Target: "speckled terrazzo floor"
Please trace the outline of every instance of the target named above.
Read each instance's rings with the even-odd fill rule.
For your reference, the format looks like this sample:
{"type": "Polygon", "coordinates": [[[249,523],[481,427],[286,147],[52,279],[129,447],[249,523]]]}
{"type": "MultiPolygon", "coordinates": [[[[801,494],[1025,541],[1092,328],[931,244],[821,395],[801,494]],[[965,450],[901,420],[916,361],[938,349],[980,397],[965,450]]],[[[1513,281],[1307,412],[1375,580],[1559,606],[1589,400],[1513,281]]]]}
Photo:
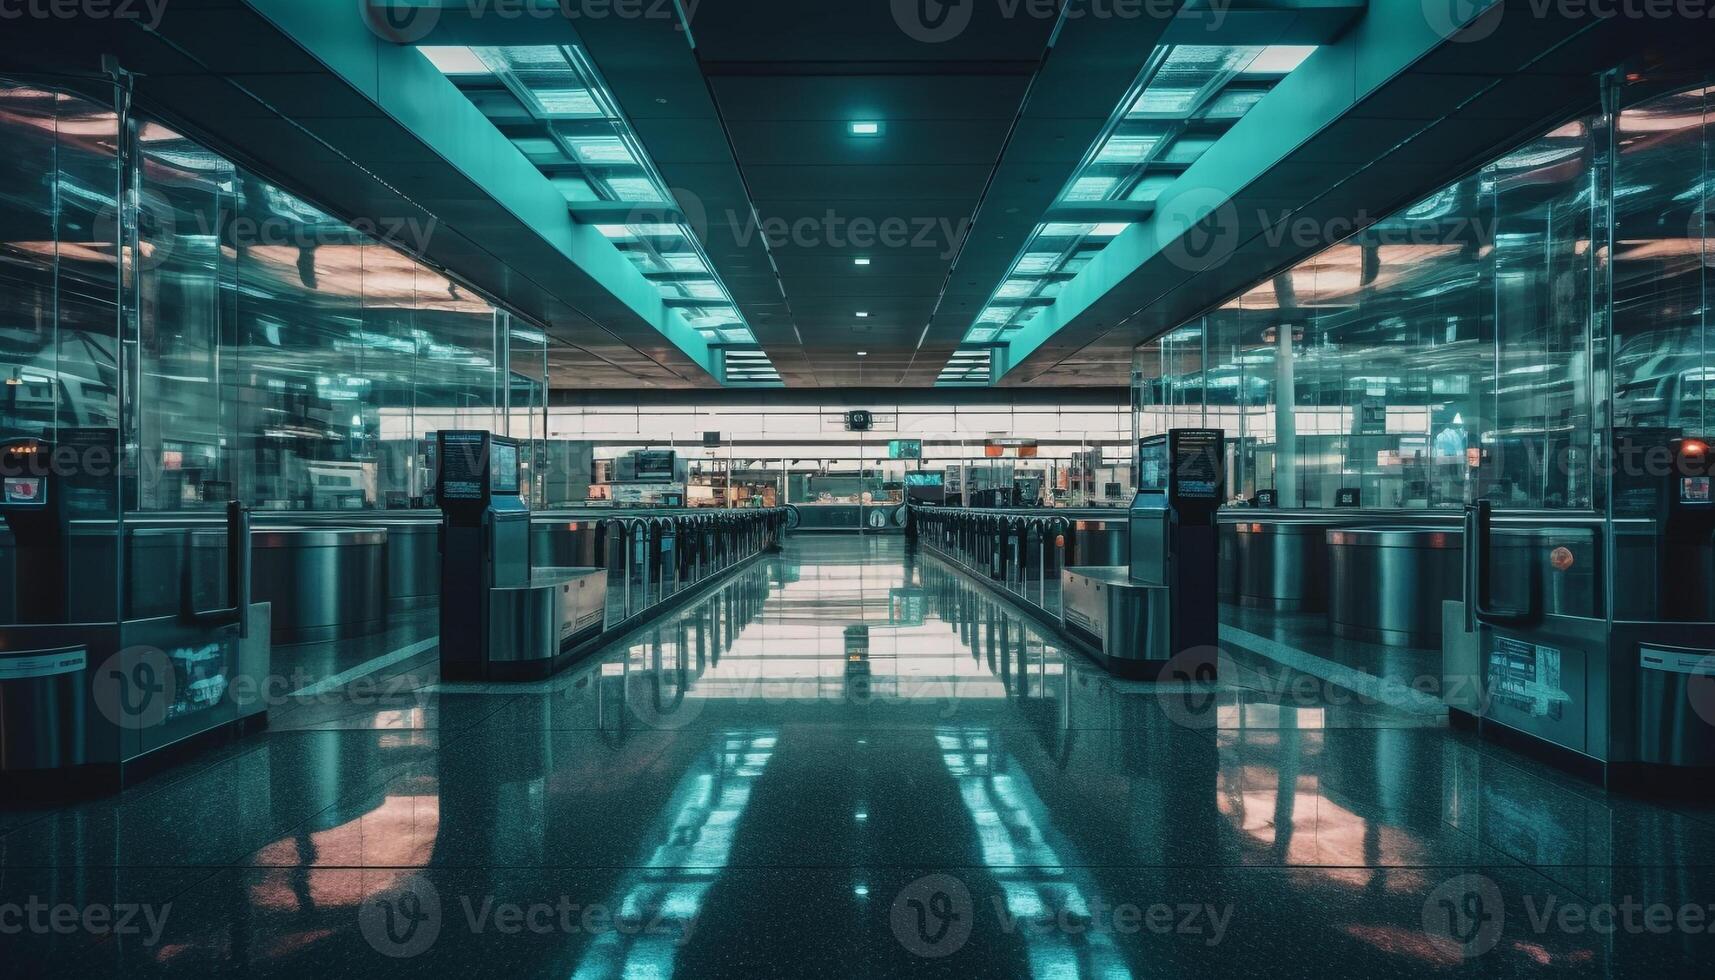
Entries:
{"type": "MultiPolygon", "coordinates": [[[[0,938],[5,976],[211,974],[350,977],[402,974],[587,977],[944,976],[979,977],[1707,975],[1715,946],[1686,910],[1715,903],[1715,812],[1622,799],[1448,729],[1439,718],[1377,702],[1236,651],[1209,688],[1118,683],[942,562],[914,555],[901,538],[802,537],[713,593],[545,683],[510,686],[425,683],[330,692],[279,714],[279,726],[107,799],[63,808],[0,802],[0,938]]],[[[400,664],[420,679],[433,665],[400,664]]]]}

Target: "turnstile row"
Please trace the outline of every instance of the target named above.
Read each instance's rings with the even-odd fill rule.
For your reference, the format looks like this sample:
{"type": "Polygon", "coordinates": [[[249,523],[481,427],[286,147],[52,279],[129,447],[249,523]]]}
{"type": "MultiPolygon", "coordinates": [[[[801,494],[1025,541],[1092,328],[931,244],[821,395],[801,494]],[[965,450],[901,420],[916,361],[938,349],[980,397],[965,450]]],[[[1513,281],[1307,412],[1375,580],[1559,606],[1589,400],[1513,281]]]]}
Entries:
{"type": "Polygon", "coordinates": [[[1060,612],[1061,568],[1092,565],[1125,565],[1129,563],[1129,521],[1125,512],[1095,513],[1088,511],[1011,511],[964,508],[914,507],[913,530],[920,543],[995,581],[999,586],[1055,616],[1060,612]]]}
{"type": "Polygon", "coordinates": [[[787,512],[782,508],[635,515],[545,512],[534,515],[532,534],[533,566],[606,568],[608,577],[607,629],[638,616],[663,601],[762,552],[779,550],[787,529],[787,512]]]}
{"type": "MultiPolygon", "coordinates": [[[[253,600],[272,604],[271,641],[276,644],[338,640],[381,633],[401,614],[438,605],[438,512],[408,513],[255,515],[252,533],[253,600]]],[[[617,593],[621,621],[763,549],[776,548],[787,524],[783,508],[721,511],[622,512],[581,510],[539,512],[533,519],[532,564],[541,567],[596,567],[609,569],[610,599],[617,593]],[[624,544],[640,538],[641,547],[624,544]]],[[[215,515],[165,515],[126,521],[124,619],[176,614],[188,594],[199,609],[225,603],[225,533],[215,515]]],[[[92,530],[77,566],[88,570],[87,597],[114,594],[111,526],[92,530]]],[[[8,531],[0,525],[0,623],[15,622],[16,569],[8,531]]]]}
{"type": "MultiPolygon", "coordinates": [[[[1462,533],[1451,515],[1252,513],[1237,511],[1221,514],[1219,531],[1221,599],[1241,605],[1275,611],[1324,613],[1329,631],[1338,636],[1390,645],[1433,648],[1440,643],[1442,602],[1463,595],[1462,533]]],[[[1021,511],[920,507],[913,509],[917,539],[1053,616],[1061,615],[1060,569],[1129,565],[1129,517],[1123,512],[1021,511]]]]}

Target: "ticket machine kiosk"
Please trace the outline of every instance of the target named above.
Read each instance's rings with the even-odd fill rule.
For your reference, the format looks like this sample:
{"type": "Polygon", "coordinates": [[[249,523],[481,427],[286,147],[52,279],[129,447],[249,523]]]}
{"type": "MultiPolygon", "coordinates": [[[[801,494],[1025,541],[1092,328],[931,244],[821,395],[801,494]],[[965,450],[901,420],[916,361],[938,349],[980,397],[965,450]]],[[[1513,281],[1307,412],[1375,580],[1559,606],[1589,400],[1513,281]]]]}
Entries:
{"type": "Polygon", "coordinates": [[[1213,429],[1179,429],[1140,441],[1136,493],[1129,516],[1130,564],[1114,566],[1077,566],[1062,568],[1062,620],[1068,631],[1091,644],[1110,673],[1148,680],[1212,680],[1216,674],[1218,632],[1216,511],[1224,495],[1224,433],[1213,429]]]}
{"type": "Polygon", "coordinates": [[[437,496],[443,515],[441,550],[440,655],[442,675],[449,680],[487,679],[490,598],[495,589],[527,585],[530,578],[530,511],[520,494],[520,462],[517,442],[485,431],[456,430],[437,433],[437,496]]]}
{"type": "Polygon", "coordinates": [[[1225,457],[1224,434],[1220,429],[1177,429],[1139,441],[1137,484],[1130,515],[1130,580],[1137,583],[1168,590],[1167,643],[1172,655],[1194,667],[1199,676],[1213,677],[1218,639],[1217,579],[1219,556],[1215,516],[1226,491],[1222,464],[1225,457]]]}
{"type": "Polygon", "coordinates": [[[441,550],[440,658],[442,678],[451,681],[532,679],[546,677],[565,664],[579,645],[601,632],[606,602],[606,570],[590,568],[532,568],[530,510],[523,498],[519,446],[515,440],[478,430],[450,430],[437,433],[437,494],[442,510],[441,550]]]}

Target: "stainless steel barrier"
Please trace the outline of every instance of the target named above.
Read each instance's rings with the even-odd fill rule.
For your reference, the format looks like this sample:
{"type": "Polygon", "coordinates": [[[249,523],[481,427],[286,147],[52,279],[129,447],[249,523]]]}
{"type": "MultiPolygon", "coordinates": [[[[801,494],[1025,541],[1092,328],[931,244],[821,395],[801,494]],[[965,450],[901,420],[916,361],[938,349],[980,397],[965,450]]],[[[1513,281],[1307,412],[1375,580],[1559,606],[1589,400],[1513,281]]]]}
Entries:
{"type": "Polygon", "coordinates": [[[273,640],[277,643],[294,643],[342,639],[371,634],[385,629],[387,618],[387,547],[390,535],[386,529],[343,528],[318,526],[274,527],[257,529],[252,534],[254,594],[256,601],[272,603],[273,640]]]}
{"type": "Polygon", "coordinates": [[[1129,517],[1122,512],[1113,516],[1078,518],[1071,520],[1065,562],[1067,567],[1124,566],[1130,563],[1129,517]]]}
{"type": "Polygon", "coordinates": [[[1273,515],[1267,520],[1227,522],[1221,526],[1222,538],[1230,537],[1231,553],[1223,547],[1222,581],[1232,583],[1232,600],[1249,607],[1282,611],[1322,611],[1328,608],[1329,554],[1327,532],[1351,523],[1330,517],[1273,515]]]}
{"type": "Polygon", "coordinates": [[[1328,616],[1331,630],[1337,636],[1397,646],[1439,649],[1442,633],[1442,602],[1463,597],[1462,531],[1432,526],[1384,526],[1325,530],[1329,562],[1328,616]]]}

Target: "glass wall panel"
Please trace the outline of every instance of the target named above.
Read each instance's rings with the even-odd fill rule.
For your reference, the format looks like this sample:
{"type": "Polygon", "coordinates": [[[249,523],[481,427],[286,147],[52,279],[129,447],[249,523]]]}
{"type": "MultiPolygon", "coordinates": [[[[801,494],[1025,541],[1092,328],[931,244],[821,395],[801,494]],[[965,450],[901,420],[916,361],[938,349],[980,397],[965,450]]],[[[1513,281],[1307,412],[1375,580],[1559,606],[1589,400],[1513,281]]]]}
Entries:
{"type": "Polygon", "coordinates": [[[1592,404],[1592,311],[1599,256],[1592,246],[1597,200],[1597,139],[1588,123],[1575,121],[1548,134],[1241,294],[1218,309],[1139,349],[1136,360],[1140,435],[1179,425],[1221,426],[1232,442],[1230,491],[1237,500],[1274,488],[1280,507],[1329,507],[1340,489],[1357,489],[1365,506],[1384,508],[1458,508],[1482,495],[1509,507],[1586,509],[1593,506],[1591,464],[1596,438],[1592,404]]]}
{"type": "MultiPolygon", "coordinates": [[[[117,547],[123,449],[119,330],[120,244],[124,230],[117,204],[119,183],[118,116],[110,107],[26,84],[0,79],[0,249],[0,375],[5,380],[0,410],[0,439],[40,438],[61,446],[80,446],[73,460],[54,455],[29,472],[6,475],[45,479],[50,469],[66,477],[66,502],[75,518],[100,518],[68,541],[54,572],[55,599],[64,594],[66,622],[111,623],[119,619],[117,547]]],[[[48,575],[44,567],[22,568],[10,530],[0,523],[0,624],[40,621],[28,595],[20,602],[20,575],[48,575]]]]}

